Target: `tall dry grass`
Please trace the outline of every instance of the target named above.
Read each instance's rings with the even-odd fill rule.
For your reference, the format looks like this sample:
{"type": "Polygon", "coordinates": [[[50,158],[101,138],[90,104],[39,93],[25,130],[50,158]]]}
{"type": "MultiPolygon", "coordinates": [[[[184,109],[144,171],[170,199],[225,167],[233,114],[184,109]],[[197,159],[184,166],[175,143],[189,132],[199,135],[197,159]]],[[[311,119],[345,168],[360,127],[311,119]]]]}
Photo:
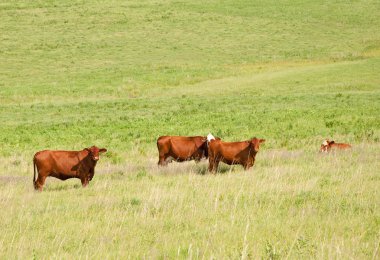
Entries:
{"type": "Polygon", "coordinates": [[[6,166],[1,171],[0,188],[1,205],[2,233],[0,237],[0,255],[5,258],[49,257],[112,258],[116,257],[145,258],[292,258],[377,258],[378,254],[380,204],[378,187],[380,183],[378,172],[380,148],[378,144],[356,145],[352,151],[329,154],[320,154],[310,147],[303,150],[294,151],[262,149],[252,170],[246,172],[239,166],[223,166],[217,175],[207,174],[207,162],[172,163],[166,168],[157,167],[154,149],[147,152],[147,157],[131,153],[126,163],[113,164],[101,159],[95,177],[88,188],[81,188],[79,180],[71,180],[64,182],[49,178],[44,193],[34,192],[31,182],[32,172],[31,164],[23,158],[13,158],[21,163],[13,163],[8,159],[2,161],[6,166]]]}

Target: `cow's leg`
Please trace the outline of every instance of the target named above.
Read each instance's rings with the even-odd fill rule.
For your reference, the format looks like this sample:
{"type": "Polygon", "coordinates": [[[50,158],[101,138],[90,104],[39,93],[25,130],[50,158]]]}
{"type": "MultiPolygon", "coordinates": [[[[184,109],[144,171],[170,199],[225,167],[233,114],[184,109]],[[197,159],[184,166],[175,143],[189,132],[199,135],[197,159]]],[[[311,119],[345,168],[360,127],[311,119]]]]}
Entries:
{"type": "Polygon", "coordinates": [[[254,158],[250,160],[249,160],[245,166],[244,165],[244,170],[249,170],[249,168],[251,168],[255,163],[255,158],[254,158]]]}
{"type": "Polygon", "coordinates": [[[210,172],[215,174],[217,171],[219,163],[219,160],[216,156],[215,158],[209,157],[209,170],[210,172]]]}
{"type": "Polygon", "coordinates": [[[88,185],[89,181],[88,177],[86,176],[85,176],[81,178],[82,187],[86,187],[88,185]]]}
{"type": "Polygon", "coordinates": [[[89,183],[89,178],[91,173],[90,171],[86,173],[84,172],[83,171],[80,175],[79,174],[80,178],[82,184],[82,187],[86,187],[89,183]]]}
{"type": "Polygon", "coordinates": [[[195,163],[199,163],[202,159],[204,156],[204,155],[202,151],[198,151],[194,154],[193,158],[194,156],[194,159],[195,163]]]}
{"type": "Polygon", "coordinates": [[[45,182],[46,176],[44,175],[39,174],[37,179],[34,183],[35,190],[42,191],[43,189],[44,184],[45,182]]]}
{"type": "Polygon", "coordinates": [[[214,164],[214,174],[216,174],[218,170],[218,166],[220,162],[219,158],[218,160],[217,158],[214,164]]]}
{"type": "Polygon", "coordinates": [[[209,160],[209,162],[208,171],[211,172],[213,171],[214,165],[214,160],[210,155],[209,160]]]}
{"type": "Polygon", "coordinates": [[[248,161],[244,166],[243,164],[244,170],[249,170],[254,164],[254,160],[250,161],[248,161]]]}
{"type": "Polygon", "coordinates": [[[252,167],[252,165],[248,163],[249,164],[246,164],[242,167],[244,167],[244,170],[250,170],[248,169],[252,167]]]}
{"type": "Polygon", "coordinates": [[[244,166],[244,170],[249,170],[249,168],[251,168],[255,163],[255,159],[254,159],[251,161],[247,162],[246,166],[245,164],[244,166]]]}
{"type": "Polygon", "coordinates": [[[91,168],[89,172],[88,179],[88,181],[91,181],[93,179],[94,173],[94,168],[91,168]]]}
{"type": "Polygon", "coordinates": [[[159,159],[158,164],[160,166],[166,166],[167,164],[166,157],[165,159],[165,154],[161,154],[160,152],[159,157],[159,159]]]}

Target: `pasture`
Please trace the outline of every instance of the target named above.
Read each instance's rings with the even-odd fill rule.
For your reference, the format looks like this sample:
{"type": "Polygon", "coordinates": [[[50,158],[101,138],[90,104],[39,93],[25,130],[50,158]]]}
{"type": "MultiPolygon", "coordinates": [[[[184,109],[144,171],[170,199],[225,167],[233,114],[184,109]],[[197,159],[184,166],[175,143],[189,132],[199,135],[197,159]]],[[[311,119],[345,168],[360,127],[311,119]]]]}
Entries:
{"type": "Polygon", "coordinates": [[[34,1],[0,2],[0,241],[0,258],[169,258],[215,258],[273,259],[336,258],[375,259],[380,257],[380,18],[380,5],[378,1],[317,2],[313,1],[179,1],[34,1]],[[246,140],[254,136],[266,139],[251,170],[244,172],[241,166],[231,167],[221,164],[219,174],[207,174],[207,161],[176,163],[158,169],[156,141],[160,135],[206,135],[210,132],[226,141],[246,140]],[[77,179],[63,182],[48,177],[43,193],[34,192],[32,182],[33,173],[32,158],[35,152],[44,149],[80,150],[93,144],[109,149],[99,161],[94,178],[84,190],[77,179]],[[353,150],[325,155],[317,152],[324,138],[352,144],[353,150]]]}

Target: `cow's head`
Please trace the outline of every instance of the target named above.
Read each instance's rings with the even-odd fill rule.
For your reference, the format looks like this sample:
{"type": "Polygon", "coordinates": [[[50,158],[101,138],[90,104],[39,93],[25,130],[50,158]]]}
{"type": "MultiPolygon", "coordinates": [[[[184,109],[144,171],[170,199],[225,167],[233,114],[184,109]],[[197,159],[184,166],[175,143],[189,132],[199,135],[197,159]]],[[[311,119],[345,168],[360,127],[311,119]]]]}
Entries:
{"type": "Polygon", "coordinates": [[[330,149],[332,144],[336,142],[333,141],[326,140],[321,144],[320,151],[321,152],[328,152],[330,149]]]}
{"type": "Polygon", "coordinates": [[[253,147],[255,152],[257,153],[259,151],[260,145],[260,144],[265,142],[265,139],[261,139],[254,137],[251,141],[252,147],[253,147]]]}
{"type": "Polygon", "coordinates": [[[99,154],[102,153],[106,152],[108,150],[104,148],[99,148],[95,146],[91,146],[90,148],[85,148],[89,153],[89,155],[93,161],[98,161],[99,159],[99,154]]]}

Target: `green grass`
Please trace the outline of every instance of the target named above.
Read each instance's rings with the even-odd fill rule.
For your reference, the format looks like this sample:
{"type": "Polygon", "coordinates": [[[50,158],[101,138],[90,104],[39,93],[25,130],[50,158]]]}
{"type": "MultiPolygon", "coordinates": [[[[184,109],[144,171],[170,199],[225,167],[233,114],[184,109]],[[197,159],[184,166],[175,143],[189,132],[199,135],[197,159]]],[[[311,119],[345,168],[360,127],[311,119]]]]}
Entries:
{"type": "Polygon", "coordinates": [[[280,258],[379,258],[380,225],[379,196],[380,112],[380,4],[376,1],[315,2],[311,1],[190,1],[95,1],[91,2],[20,1],[0,3],[0,166],[0,230],[0,258],[70,258],[74,257],[89,258],[280,258]],[[175,164],[163,169],[155,167],[158,160],[155,141],[159,135],[205,135],[210,132],[228,141],[245,140],[254,136],[267,139],[252,170],[243,173],[241,166],[222,166],[218,176],[206,174],[207,162],[175,164]],[[32,156],[37,150],[48,149],[78,150],[95,144],[109,150],[99,162],[94,179],[86,189],[81,189],[79,180],[60,181],[50,178],[43,193],[32,192],[32,156]],[[352,151],[325,156],[317,153],[320,143],[326,138],[353,144],[352,151]]]}

